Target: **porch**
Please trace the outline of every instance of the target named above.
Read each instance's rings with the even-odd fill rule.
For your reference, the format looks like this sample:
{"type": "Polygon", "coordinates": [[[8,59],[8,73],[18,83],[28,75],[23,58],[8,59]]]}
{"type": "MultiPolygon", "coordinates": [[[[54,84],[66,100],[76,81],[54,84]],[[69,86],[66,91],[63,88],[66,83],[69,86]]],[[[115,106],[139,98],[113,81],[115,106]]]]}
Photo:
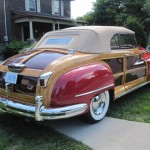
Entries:
{"type": "Polygon", "coordinates": [[[15,33],[13,34],[16,39],[21,39],[22,41],[33,40],[39,40],[45,33],[49,31],[53,31],[61,29],[70,27],[75,26],[75,21],[70,18],[61,17],[61,16],[46,15],[31,13],[21,12],[23,13],[13,12],[12,19],[12,31],[15,33]]]}

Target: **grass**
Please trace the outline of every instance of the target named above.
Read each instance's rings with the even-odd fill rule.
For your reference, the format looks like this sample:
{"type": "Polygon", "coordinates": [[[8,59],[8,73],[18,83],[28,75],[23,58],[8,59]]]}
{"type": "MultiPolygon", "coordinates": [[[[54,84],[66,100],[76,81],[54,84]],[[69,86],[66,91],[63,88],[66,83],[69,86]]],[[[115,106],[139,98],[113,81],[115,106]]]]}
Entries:
{"type": "Polygon", "coordinates": [[[111,103],[107,116],[109,116],[115,118],[123,119],[133,121],[141,122],[150,123],[150,85],[145,86],[127,95],[122,97],[122,98],[117,99],[116,101],[111,103]]]}
{"type": "Polygon", "coordinates": [[[90,148],[80,142],[78,142],[54,131],[53,130],[38,123],[33,121],[29,122],[26,122],[24,118],[15,116],[8,114],[4,113],[0,113],[0,150],[90,150],[90,148]]]}

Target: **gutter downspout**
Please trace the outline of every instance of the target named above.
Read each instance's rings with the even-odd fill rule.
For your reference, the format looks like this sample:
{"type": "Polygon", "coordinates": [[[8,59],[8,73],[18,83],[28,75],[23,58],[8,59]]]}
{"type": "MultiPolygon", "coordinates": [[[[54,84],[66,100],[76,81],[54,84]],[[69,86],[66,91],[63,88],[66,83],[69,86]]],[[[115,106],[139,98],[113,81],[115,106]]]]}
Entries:
{"type": "Polygon", "coordinates": [[[5,33],[4,40],[6,43],[6,47],[8,44],[8,35],[7,26],[7,22],[6,9],[6,2],[7,1],[3,0],[4,8],[4,17],[5,29],[5,33]]]}

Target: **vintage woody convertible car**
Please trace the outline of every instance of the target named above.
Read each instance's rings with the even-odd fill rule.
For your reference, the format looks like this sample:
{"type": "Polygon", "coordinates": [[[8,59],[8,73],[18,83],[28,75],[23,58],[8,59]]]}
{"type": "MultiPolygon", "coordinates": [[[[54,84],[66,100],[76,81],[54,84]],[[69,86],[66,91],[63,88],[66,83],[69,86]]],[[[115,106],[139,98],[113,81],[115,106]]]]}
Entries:
{"type": "Polygon", "coordinates": [[[86,26],[82,27],[75,27],[47,33],[42,38],[32,50],[19,54],[10,58],[0,65],[0,108],[2,111],[29,117],[34,117],[37,121],[66,118],[78,115],[84,115],[89,121],[96,122],[102,119],[106,115],[110,102],[132,91],[149,83],[150,81],[150,55],[146,52],[142,52],[138,49],[135,37],[134,32],[123,27],[103,26],[86,26]]]}

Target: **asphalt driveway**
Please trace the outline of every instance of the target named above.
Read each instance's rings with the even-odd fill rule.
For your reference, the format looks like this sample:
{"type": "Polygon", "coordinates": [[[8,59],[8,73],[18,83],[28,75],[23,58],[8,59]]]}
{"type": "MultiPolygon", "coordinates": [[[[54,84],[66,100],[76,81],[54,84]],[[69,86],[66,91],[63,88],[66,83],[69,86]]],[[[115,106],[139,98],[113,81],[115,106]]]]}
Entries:
{"type": "Polygon", "coordinates": [[[51,127],[57,131],[66,135],[79,141],[81,141],[95,150],[150,150],[150,124],[146,123],[140,123],[129,121],[105,117],[101,122],[94,124],[88,124],[82,121],[77,118],[71,119],[52,121],[46,121],[43,123],[47,126],[51,127]]]}

